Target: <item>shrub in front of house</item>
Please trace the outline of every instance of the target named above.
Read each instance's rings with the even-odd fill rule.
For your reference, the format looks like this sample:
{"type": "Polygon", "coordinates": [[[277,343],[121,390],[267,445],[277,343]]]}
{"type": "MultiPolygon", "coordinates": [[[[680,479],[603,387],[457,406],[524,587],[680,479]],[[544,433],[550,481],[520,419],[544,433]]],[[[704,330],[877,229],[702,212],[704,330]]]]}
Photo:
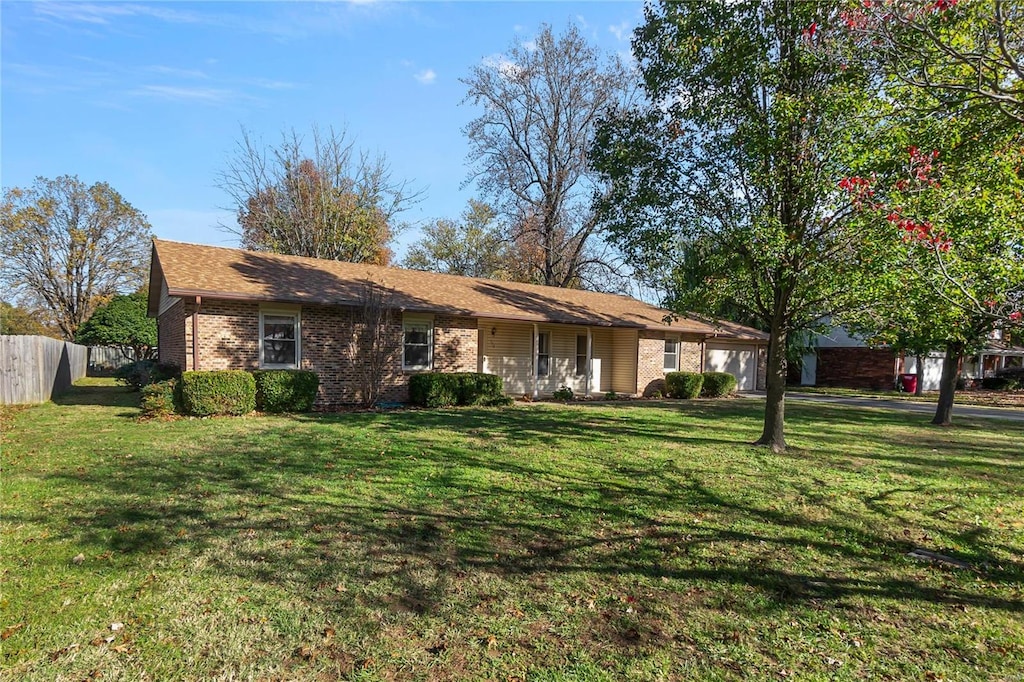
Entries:
{"type": "Polygon", "coordinates": [[[261,370],[253,373],[256,386],[256,408],[263,412],[307,412],[312,410],[319,385],[319,379],[316,373],[306,370],[261,370]]]}
{"type": "Polygon", "coordinates": [[[704,375],[699,373],[687,372],[670,372],[665,375],[665,380],[667,395],[672,398],[691,399],[697,398],[701,393],[704,380],[704,375]]]}
{"type": "Polygon", "coordinates": [[[553,392],[553,399],[558,401],[567,402],[572,401],[574,397],[574,393],[570,387],[564,385],[553,392]]]}
{"type": "Polygon", "coordinates": [[[140,390],[149,384],[178,378],[181,374],[181,370],[175,363],[158,362],[151,360],[141,360],[121,367],[115,370],[114,376],[117,381],[136,390],[140,390]]]}
{"type": "Polygon", "coordinates": [[[701,393],[702,397],[714,398],[718,398],[726,396],[734,392],[737,386],[737,380],[733,375],[725,372],[705,372],[703,375],[703,383],[701,393]]]}
{"type": "Polygon", "coordinates": [[[180,384],[179,379],[166,379],[168,380],[154,382],[142,387],[140,403],[142,417],[153,419],[167,418],[182,411],[181,405],[180,384]]]}
{"type": "Polygon", "coordinates": [[[1022,380],[1011,376],[997,376],[991,377],[985,377],[981,379],[981,387],[986,390],[1003,391],[1013,391],[1020,388],[1022,380]]]}
{"type": "Polygon", "coordinates": [[[240,370],[222,370],[220,371],[191,371],[182,373],[181,381],[181,401],[184,412],[192,416],[237,415],[247,414],[255,409],[256,384],[253,374],[240,370]]]}
{"type": "Polygon", "coordinates": [[[426,407],[444,407],[458,405],[494,405],[503,404],[504,393],[502,378],[495,375],[480,373],[451,373],[432,372],[413,375],[410,379],[410,401],[414,404],[426,407]]]}

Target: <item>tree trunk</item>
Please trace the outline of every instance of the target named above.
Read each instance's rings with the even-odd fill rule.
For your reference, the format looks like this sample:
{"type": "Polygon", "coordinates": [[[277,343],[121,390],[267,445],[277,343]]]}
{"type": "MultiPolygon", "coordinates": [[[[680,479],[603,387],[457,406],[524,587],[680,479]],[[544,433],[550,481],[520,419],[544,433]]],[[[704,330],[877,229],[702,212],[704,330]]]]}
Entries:
{"type": "Polygon", "coordinates": [[[767,365],[767,392],[763,431],[761,436],[754,444],[769,446],[773,452],[778,453],[785,451],[786,447],[784,432],[784,404],[786,388],[786,333],[777,325],[773,323],[771,333],[767,365]]]}
{"type": "Polygon", "coordinates": [[[924,375],[923,356],[919,354],[915,356],[916,360],[916,371],[917,381],[915,391],[915,395],[918,396],[922,395],[923,391],[924,375]]]}
{"type": "Polygon", "coordinates": [[[959,377],[960,363],[964,349],[963,343],[947,343],[940,382],[940,391],[938,403],[932,423],[938,425],[950,425],[956,388],[959,377]]]}

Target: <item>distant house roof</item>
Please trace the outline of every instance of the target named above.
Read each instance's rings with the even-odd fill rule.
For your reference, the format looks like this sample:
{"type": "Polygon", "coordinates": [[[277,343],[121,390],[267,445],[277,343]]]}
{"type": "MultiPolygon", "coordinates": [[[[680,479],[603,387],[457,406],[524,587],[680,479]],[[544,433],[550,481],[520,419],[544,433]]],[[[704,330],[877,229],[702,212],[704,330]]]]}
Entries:
{"type": "Polygon", "coordinates": [[[511,320],[679,331],[685,333],[762,341],[769,335],[752,328],[724,321],[707,321],[681,316],[665,322],[670,311],[621,295],[466,277],[388,267],[191,244],[154,239],[150,281],[149,315],[158,314],[162,277],[166,284],[166,295],[173,297],[193,297],[287,303],[359,305],[367,285],[378,285],[393,292],[392,305],[406,312],[425,312],[511,320]]]}

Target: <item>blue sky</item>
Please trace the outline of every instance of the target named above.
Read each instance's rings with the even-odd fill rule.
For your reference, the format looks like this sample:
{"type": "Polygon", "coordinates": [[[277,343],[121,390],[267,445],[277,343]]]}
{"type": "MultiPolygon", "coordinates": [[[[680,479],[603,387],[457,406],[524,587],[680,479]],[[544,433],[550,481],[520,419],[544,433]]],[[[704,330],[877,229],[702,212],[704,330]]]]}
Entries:
{"type": "MultiPolygon", "coordinates": [[[[466,89],[458,80],[480,61],[503,53],[513,41],[527,45],[543,21],[560,31],[573,22],[601,49],[628,55],[630,31],[642,18],[642,2],[334,2],[330,3],[266,2],[2,2],[2,37],[2,143],[0,169],[3,187],[28,186],[36,176],[78,175],[84,182],[106,181],[149,217],[157,237],[220,245],[236,244],[234,236],[216,228],[218,222],[233,222],[229,199],[215,182],[243,128],[269,143],[279,140],[282,130],[308,131],[312,125],[346,130],[359,147],[387,155],[395,176],[425,190],[424,200],[403,217],[414,223],[460,215],[475,188],[465,187],[467,146],[461,128],[478,113],[471,105],[460,105],[466,89]]],[[[398,256],[417,234],[415,227],[400,237],[398,256]]]]}

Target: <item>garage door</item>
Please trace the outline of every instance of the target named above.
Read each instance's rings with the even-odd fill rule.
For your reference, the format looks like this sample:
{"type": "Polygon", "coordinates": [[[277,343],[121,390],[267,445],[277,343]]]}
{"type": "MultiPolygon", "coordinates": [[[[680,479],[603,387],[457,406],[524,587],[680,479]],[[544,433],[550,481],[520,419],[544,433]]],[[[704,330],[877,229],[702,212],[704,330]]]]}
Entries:
{"type": "Polygon", "coordinates": [[[708,343],[705,348],[705,371],[728,372],[737,378],[737,389],[741,391],[753,391],[756,387],[756,381],[757,359],[756,346],[713,344],[708,343]]]}

